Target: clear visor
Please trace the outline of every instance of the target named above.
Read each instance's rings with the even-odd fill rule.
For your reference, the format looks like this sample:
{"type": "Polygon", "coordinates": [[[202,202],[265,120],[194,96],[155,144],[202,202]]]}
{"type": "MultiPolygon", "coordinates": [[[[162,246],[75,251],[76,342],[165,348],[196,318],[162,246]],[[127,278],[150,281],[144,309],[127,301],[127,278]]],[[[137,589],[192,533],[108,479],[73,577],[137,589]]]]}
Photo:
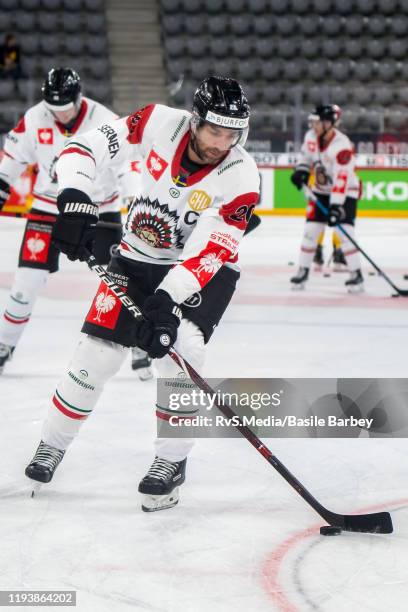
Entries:
{"type": "Polygon", "coordinates": [[[309,128],[313,128],[316,123],[316,122],[321,121],[320,117],[318,115],[311,113],[308,117],[308,126],[309,128]]]}
{"type": "Polygon", "coordinates": [[[44,105],[52,112],[58,112],[70,110],[75,108],[75,104],[74,102],[70,102],[62,105],[53,105],[45,101],[44,100],[44,105]]]}
{"type": "MultiPolygon", "coordinates": [[[[230,149],[238,145],[244,146],[246,142],[248,135],[249,130],[249,126],[244,127],[246,128],[238,129],[228,128],[224,127],[223,129],[228,129],[233,135],[231,142],[230,149]]],[[[191,122],[191,127],[194,134],[196,133],[197,129],[201,126],[206,123],[209,125],[219,128],[222,127],[217,123],[203,119],[193,110],[191,122]]]]}
{"type": "Polygon", "coordinates": [[[314,114],[310,114],[308,117],[308,126],[309,128],[313,128],[317,122],[321,122],[323,124],[324,121],[328,121],[333,127],[337,127],[338,126],[340,121],[340,117],[334,122],[328,119],[321,119],[318,115],[314,114]]]}

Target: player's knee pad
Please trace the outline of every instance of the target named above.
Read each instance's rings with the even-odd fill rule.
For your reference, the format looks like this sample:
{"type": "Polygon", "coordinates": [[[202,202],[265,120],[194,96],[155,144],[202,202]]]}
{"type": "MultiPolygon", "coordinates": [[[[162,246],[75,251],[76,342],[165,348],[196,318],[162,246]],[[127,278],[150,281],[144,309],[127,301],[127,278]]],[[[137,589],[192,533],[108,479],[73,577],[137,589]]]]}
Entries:
{"type": "Polygon", "coordinates": [[[127,354],[128,349],[116,343],[90,336],[85,336],[80,342],[75,352],[69,369],[75,376],[84,381],[84,385],[91,385],[97,388],[103,387],[104,383],[115,374],[120,368],[127,354]]]}
{"type": "Polygon", "coordinates": [[[61,449],[65,449],[73,440],[79,431],[80,427],[91,414],[99,398],[106,381],[118,371],[127,353],[127,349],[114,343],[89,336],[85,336],[77,347],[67,372],[58,385],[52,398],[48,415],[43,427],[42,438],[44,442],[61,449]]]}
{"type": "MultiPolygon", "coordinates": [[[[205,346],[203,333],[194,323],[186,319],[182,319],[179,329],[177,339],[174,346],[178,353],[190,363],[196,370],[201,371],[204,363],[205,353],[205,346]]],[[[166,437],[160,434],[155,443],[155,452],[160,457],[172,461],[180,461],[186,457],[194,445],[194,439],[188,438],[166,437]]],[[[165,421],[171,413],[178,415],[191,415],[196,413],[198,409],[172,409],[166,402],[168,399],[166,394],[161,398],[159,394],[156,414],[159,420],[164,418],[165,421]],[[160,411],[164,408],[163,415],[160,411]],[[163,399],[163,406],[160,400],[163,399]]],[[[181,370],[179,366],[167,355],[162,359],[155,361],[158,372],[160,378],[178,378],[181,370]]]]}
{"type": "Polygon", "coordinates": [[[307,222],[305,226],[303,238],[302,243],[302,247],[311,248],[316,248],[320,234],[324,232],[325,224],[317,222],[307,222]]]}
{"type": "Polygon", "coordinates": [[[19,303],[31,304],[35,299],[38,293],[46,281],[49,274],[48,270],[42,270],[31,268],[21,267],[16,270],[11,291],[11,296],[19,303]]]}
{"type": "MultiPolygon", "coordinates": [[[[202,369],[205,357],[205,350],[204,337],[202,331],[192,322],[183,318],[180,324],[176,341],[174,347],[180,355],[188,361],[193,367],[199,371],[202,369]]],[[[180,367],[172,360],[170,356],[166,355],[165,357],[156,361],[155,364],[160,378],[176,378],[180,373],[180,367]]]]}
{"type": "Polygon", "coordinates": [[[191,363],[192,366],[197,370],[202,369],[205,357],[205,346],[203,333],[196,324],[187,319],[182,319],[175,345],[176,350],[191,363]]]}
{"type": "MultiPolygon", "coordinates": [[[[341,248],[346,259],[348,266],[350,270],[356,270],[360,268],[360,254],[358,250],[351,240],[341,232],[339,236],[341,240],[341,248]]],[[[342,225],[349,235],[354,238],[355,233],[354,228],[351,224],[347,224],[343,223],[342,225]]]]}

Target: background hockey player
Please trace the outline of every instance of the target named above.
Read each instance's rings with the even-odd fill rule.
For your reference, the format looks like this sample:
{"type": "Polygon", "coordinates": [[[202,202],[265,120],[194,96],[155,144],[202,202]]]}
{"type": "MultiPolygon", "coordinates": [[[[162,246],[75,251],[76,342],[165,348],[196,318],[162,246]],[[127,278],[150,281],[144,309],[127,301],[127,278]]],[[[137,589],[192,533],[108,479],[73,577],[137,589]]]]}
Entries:
{"type": "MultiPolygon", "coordinates": [[[[92,187],[97,171],[128,159],[142,159],[141,192],[130,208],[123,239],[108,268],[111,275],[144,311],[145,320],[138,324],[102,282],[82,329],[85,334],[77,349],[67,372],[56,389],[42,433],[42,440],[32,461],[26,469],[27,476],[40,482],[49,482],[66,449],[78,433],[80,426],[93,410],[106,382],[120,368],[129,346],[137,344],[157,360],[158,376],[175,379],[181,372],[167,354],[171,344],[199,371],[203,366],[204,348],[232,298],[239,275],[236,263],[238,247],[259,196],[259,175],[255,162],[243,148],[248,130],[250,108],[240,85],[233,79],[210,77],[201,83],[195,94],[193,113],[152,104],[111,125],[117,137],[117,156],[112,158],[104,131],[92,130],[65,147],[57,166],[61,192],[58,197],[59,218],[54,232],[61,249],[74,259],[84,259],[87,255],[86,231],[97,219],[97,207],[92,202],[92,187]],[[84,368],[87,372],[86,384],[77,383],[84,368]]],[[[172,507],[178,501],[178,486],[184,482],[187,455],[193,443],[191,439],[159,437],[156,441],[156,459],[138,487],[144,497],[142,509],[149,511],[172,507]]],[[[169,406],[161,405],[156,414],[167,421],[172,412],[169,406]]],[[[183,410],[176,410],[175,415],[183,415],[183,410]]]]}
{"type": "MultiPolygon", "coordinates": [[[[308,279],[310,267],[316,250],[318,238],[326,223],[333,228],[339,221],[353,238],[358,199],[361,188],[359,180],[355,173],[355,158],[353,145],[347,136],[337,129],[341,113],[340,108],[336,105],[323,105],[317,107],[309,117],[310,128],[306,134],[302,145],[300,158],[295,170],[291,177],[292,182],[300,191],[308,182],[312,170],[315,178],[313,191],[317,198],[329,211],[328,215],[321,211],[315,202],[309,200],[307,209],[306,222],[301,248],[298,273],[290,280],[295,288],[301,288],[308,279]]],[[[352,243],[339,231],[341,245],[350,273],[350,278],[345,283],[349,290],[361,290],[363,282],[360,266],[359,253],[352,243]]]]}
{"type": "MultiPolygon", "coordinates": [[[[33,218],[27,221],[21,245],[18,266],[4,313],[0,321],[0,373],[11,356],[29,320],[37,296],[49,274],[58,271],[59,252],[51,242],[53,222],[58,214],[57,201],[57,179],[55,166],[60,152],[70,137],[104,123],[113,121],[117,116],[107,108],[95,101],[81,95],[81,80],[77,73],[69,68],[56,68],[49,71],[42,88],[43,100],[28,110],[18,124],[6,137],[3,157],[0,163],[0,210],[7,199],[12,185],[29,164],[38,164],[38,173],[33,193],[33,202],[31,212],[33,218]]],[[[112,171],[107,170],[94,186],[93,197],[100,205],[100,220],[121,223],[120,201],[112,171]]],[[[111,243],[120,241],[120,233],[102,231],[95,238],[94,254],[101,263],[109,263],[111,243]]]]}
{"type": "MultiPolygon", "coordinates": [[[[333,229],[332,238],[332,246],[333,250],[328,262],[329,264],[332,260],[334,271],[343,271],[347,270],[347,264],[341,246],[341,239],[336,231],[333,229]]],[[[320,271],[324,264],[324,244],[325,232],[323,229],[319,236],[315,253],[313,258],[313,262],[315,265],[315,270],[320,271]]]]}

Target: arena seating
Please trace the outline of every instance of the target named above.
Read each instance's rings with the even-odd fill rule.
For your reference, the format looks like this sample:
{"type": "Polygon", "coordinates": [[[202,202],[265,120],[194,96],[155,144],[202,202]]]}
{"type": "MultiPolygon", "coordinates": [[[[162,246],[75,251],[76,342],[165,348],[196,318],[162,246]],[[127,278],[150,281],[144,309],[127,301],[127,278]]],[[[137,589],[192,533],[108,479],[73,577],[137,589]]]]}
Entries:
{"type": "Polygon", "coordinates": [[[172,103],[181,107],[190,107],[196,81],[210,74],[228,74],[242,81],[253,109],[255,122],[267,129],[282,129],[293,121],[295,103],[300,105],[302,119],[306,120],[309,109],[317,103],[331,102],[344,105],[344,127],[364,131],[396,131],[408,126],[406,79],[408,75],[407,62],[408,0],[159,0],[165,65],[172,103]]]}
{"type": "Polygon", "coordinates": [[[3,44],[4,35],[10,32],[16,35],[22,54],[21,60],[23,77],[14,85],[13,81],[0,79],[0,132],[10,128],[24,110],[41,98],[41,85],[47,71],[52,67],[58,65],[71,67],[77,70],[82,79],[84,93],[105,104],[111,104],[112,98],[108,47],[105,18],[105,0],[0,0],[0,44],[3,44]]]}

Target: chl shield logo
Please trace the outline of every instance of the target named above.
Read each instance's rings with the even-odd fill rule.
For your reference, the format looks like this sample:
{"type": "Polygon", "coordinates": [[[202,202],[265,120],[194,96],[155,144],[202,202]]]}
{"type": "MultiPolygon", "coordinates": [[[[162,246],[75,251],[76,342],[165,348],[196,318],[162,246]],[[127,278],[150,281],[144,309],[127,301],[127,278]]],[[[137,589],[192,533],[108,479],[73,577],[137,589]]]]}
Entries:
{"type": "Polygon", "coordinates": [[[196,308],[200,306],[202,302],[202,298],[201,294],[202,293],[196,292],[184,301],[183,304],[188,307],[192,308],[196,308]]]}
{"type": "Polygon", "coordinates": [[[209,207],[212,199],[205,191],[201,190],[194,190],[190,196],[188,201],[190,208],[194,211],[199,213],[203,211],[209,207]]]}
{"type": "Polygon", "coordinates": [[[152,149],[149,155],[146,163],[148,171],[153,177],[157,182],[163,174],[169,164],[152,149]]]}
{"type": "Polygon", "coordinates": [[[155,248],[168,249],[174,247],[183,248],[183,236],[181,231],[178,227],[179,217],[175,211],[170,211],[167,204],[159,204],[158,200],[150,201],[150,198],[141,198],[133,203],[129,214],[130,226],[134,234],[150,246],[155,248]]]}
{"type": "Polygon", "coordinates": [[[51,145],[53,144],[53,132],[52,128],[41,128],[39,129],[38,130],[38,140],[40,144],[44,144],[51,145]]]}

